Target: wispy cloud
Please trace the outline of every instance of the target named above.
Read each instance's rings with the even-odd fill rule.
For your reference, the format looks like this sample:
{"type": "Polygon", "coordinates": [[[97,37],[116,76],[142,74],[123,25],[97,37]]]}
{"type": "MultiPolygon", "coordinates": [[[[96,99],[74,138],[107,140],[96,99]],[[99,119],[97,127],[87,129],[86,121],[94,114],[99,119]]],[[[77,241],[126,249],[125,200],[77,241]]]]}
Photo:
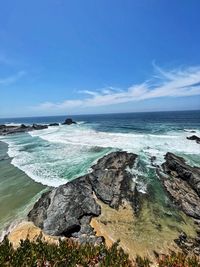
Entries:
{"type": "Polygon", "coordinates": [[[24,71],[20,71],[15,74],[7,77],[1,78],[0,79],[0,85],[6,86],[16,82],[17,81],[27,73],[24,71]]]}
{"type": "Polygon", "coordinates": [[[165,97],[178,97],[187,96],[200,95],[200,66],[195,67],[181,68],[176,69],[169,71],[162,69],[154,64],[155,74],[151,79],[144,82],[140,84],[134,84],[126,89],[115,88],[111,87],[102,88],[101,90],[85,90],[80,92],[85,94],[85,98],[81,99],[71,100],[66,100],[61,103],[49,103],[51,102],[42,103],[34,108],[34,109],[46,111],[56,110],[59,111],[70,111],[72,108],[77,107],[81,108],[88,107],[93,107],[113,105],[117,104],[158,98],[165,97]]]}

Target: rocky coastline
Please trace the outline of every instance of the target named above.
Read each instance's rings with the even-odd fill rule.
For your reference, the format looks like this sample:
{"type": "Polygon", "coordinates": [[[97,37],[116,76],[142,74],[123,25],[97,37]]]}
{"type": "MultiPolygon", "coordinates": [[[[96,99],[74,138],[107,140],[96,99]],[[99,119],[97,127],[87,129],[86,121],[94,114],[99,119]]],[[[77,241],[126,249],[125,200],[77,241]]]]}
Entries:
{"type": "Polygon", "coordinates": [[[165,156],[165,161],[162,165],[160,169],[158,166],[157,172],[162,181],[164,187],[166,191],[171,198],[175,205],[183,211],[187,215],[193,218],[195,223],[197,226],[196,233],[196,237],[192,238],[188,237],[185,233],[181,233],[179,237],[175,241],[178,246],[186,253],[192,252],[195,254],[200,255],[200,168],[196,167],[192,167],[188,165],[184,159],[173,154],[168,152],[165,156]]]}
{"type": "MultiPolygon", "coordinates": [[[[68,183],[43,194],[40,199],[36,202],[33,208],[28,215],[28,220],[32,222],[46,234],[52,236],[60,236],[70,238],[82,244],[87,243],[98,244],[105,241],[108,245],[114,243],[111,233],[106,228],[112,213],[114,214],[114,222],[118,217],[118,224],[122,220],[128,225],[134,224],[134,219],[141,210],[144,197],[137,189],[136,185],[133,181],[133,176],[127,169],[133,168],[137,158],[136,154],[124,152],[114,152],[102,157],[92,168],[92,172],[68,183]],[[102,214],[106,214],[107,211],[106,219],[102,214]]],[[[200,230],[200,213],[199,209],[200,205],[199,194],[200,168],[188,166],[183,159],[171,153],[167,153],[165,157],[166,161],[163,165],[157,168],[157,172],[167,193],[168,193],[175,205],[194,221],[196,228],[196,237],[191,237],[184,232],[175,238],[171,248],[182,250],[186,254],[191,253],[200,256],[200,240],[199,236],[200,230]]],[[[130,248],[125,243],[123,249],[131,254],[130,248]]],[[[119,225],[119,231],[122,229],[119,225]]]]}
{"type": "MultiPolygon", "coordinates": [[[[9,235],[11,242],[20,241],[20,232],[23,232],[23,238],[31,233],[31,236],[38,236],[41,231],[48,242],[57,242],[58,238],[70,238],[82,244],[89,243],[96,245],[105,242],[108,246],[117,241],[110,231],[112,231],[112,225],[116,225],[119,231],[125,231],[127,232],[122,244],[123,249],[131,255],[131,249],[126,241],[126,239],[129,234],[129,227],[135,224],[135,219],[142,212],[145,201],[148,202],[148,197],[138,191],[137,187],[135,175],[128,170],[134,168],[138,157],[136,154],[123,151],[117,151],[109,154],[98,160],[96,164],[91,167],[91,172],[57,188],[53,188],[43,194],[35,204],[28,214],[28,222],[18,226],[9,235]]],[[[188,165],[184,159],[178,156],[168,152],[165,156],[165,161],[160,167],[154,163],[156,158],[151,159],[152,167],[155,168],[162,185],[175,207],[185,213],[194,223],[196,233],[194,237],[185,232],[181,232],[173,241],[172,247],[176,250],[181,250],[187,254],[191,253],[200,256],[200,168],[188,165]]],[[[31,131],[45,129],[52,126],[57,126],[60,124],[54,123],[47,125],[40,125],[34,124],[31,126],[26,125],[12,126],[0,125],[0,135],[4,135],[31,131]]],[[[66,119],[63,124],[69,125],[76,123],[70,119],[66,119]]],[[[190,140],[197,140],[193,138],[190,140]]]]}
{"type": "MultiPolygon", "coordinates": [[[[9,125],[1,124],[0,127],[0,135],[4,135],[3,136],[12,134],[23,133],[32,131],[37,130],[41,130],[46,129],[49,127],[55,126],[59,126],[59,123],[41,124],[37,124],[35,123],[31,125],[20,124],[22,125],[9,125]]],[[[61,124],[64,125],[68,125],[75,124],[77,123],[70,118],[68,118],[61,124]]]]}

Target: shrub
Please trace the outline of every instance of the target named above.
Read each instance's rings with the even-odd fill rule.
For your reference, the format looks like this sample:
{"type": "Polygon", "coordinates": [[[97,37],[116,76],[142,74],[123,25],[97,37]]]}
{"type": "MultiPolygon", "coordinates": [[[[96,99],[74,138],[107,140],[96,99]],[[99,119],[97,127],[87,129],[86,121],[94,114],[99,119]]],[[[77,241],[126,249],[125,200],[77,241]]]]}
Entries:
{"type": "Polygon", "coordinates": [[[105,267],[115,266],[116,267],[127,267],[132,266],[131,262],[128,258],[128,256],[122,249],[118,247],[118,242],[114,243],[112,247],[108,248],[103,244],[96,246],[89,244],[81,245],[69,239],[63,241],[59,240],[59,245],[54,244],[50,244],[41,240],[39,237],[34,243],[28,239],[21,241],[20,245],[15,251],[13,247],[6,236],[3,241],[0,245],[0,266],[2,267],[6,266],[13,267],[71,267],[78,266],[82,267],[95,266],[99,264],[98,266],[105,267]]]}
{"type": "MultiPolygon", "coordinates": [[[[119,246],[119,242],[115,243],[109,248],[104,244],[97,246],[89,244],[81,245],[75,242],[70,239],[60,240],[58,245],[49,243],[42,241],[41,237],[34,242],[27,239],[23,241],[21,240],[20,246],[15,250],[6,236],[0,246],[0,267],[97,267],[150,267],[152,262],[148,258],[137,256],[135,262],[135,266],[129,259],[128,255],[119,246]]],[[[200,267],[200,262],[198,257],[194,256],[189,257],[182,253],[174,253],[174,252],[169,255],[158,256],[157,261],[157,267],[200,267]]]]}

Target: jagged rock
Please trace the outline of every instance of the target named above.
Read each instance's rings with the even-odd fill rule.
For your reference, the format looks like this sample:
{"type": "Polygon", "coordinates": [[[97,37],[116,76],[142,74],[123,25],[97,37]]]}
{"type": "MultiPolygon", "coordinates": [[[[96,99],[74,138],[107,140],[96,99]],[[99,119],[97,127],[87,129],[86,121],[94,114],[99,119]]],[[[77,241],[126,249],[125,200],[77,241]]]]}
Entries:
{"type": "Polygon", "coordinates": [[[197,135],[193,135],[189,137],[187,137],[188,140],[192,140],[196,141],[196,143],[200,144],[200,137],[196,136],[197,135]]]}
{"type": "Polygon", "coordinates": [[[108,204],[114,208],[118,208],[123,198],[124,198],[132,202],[133,190],[135,190],[134,185],[133,187],[132,177],[130,173],[126,171],[127,167],[132,168],[135,161],[137,155],[130,153],[130,154],[119,152],[114,152],[99,160],[96,165],[92,166],[93,172],[89,176],[95,193],[99,199],[101,199],[104,203],[108,204]]]}
{"type": "Polygon", "coordinates": [[[184,159],[175,155],[171,153],[167,153],[165,157],[166,161],[162,166],[163,172],[168,176],[163,176],[161,172],[158,169],[158,173],[162,179],[163,184],[166,190],[170,195],[176,204],[188,215],[199,220],[200,218],[200,168],[194,167],[187,165],[184,159]]]}
{"type": "Polygon", "coordinates": [[[76,124],[77,123],[70,118],[68,118],[61,124],[66,125],[76,124]]]}
{"type": "Polygon", "coordinates": [[[33,221],[35,225],[43,229],[47,234],[54,235],[61,235],[76,238],[81,242],[96,242],[101,240],[96,237],[92,227],[89,224],[92,217],[100,215],[101,210],[94,197],[95,194],[100,199],[114,208],[118,208],[123,198],[129,201],[134,208],[137,201],[135,200],[136,194],[136,190],[134,187],[130,172],[126,169],[132,167],[137,156],[135,154],[124,152],[113,152],[99,160],[92,168],[94,170],[89,174],[85,175],[57,188],[43,194],[28,215],[29,220],[33,221]]]}
{"type": "Polygon", "coordinates": [[[46,129],[49,127],[47,125],[33,124],[32,128],[35,130],[39,130],[46,129]]]}
{"type": "Polygon", "coordinates": [[[175,176],[176,176],[187,182],[196,192],[198,195],[199,197],[200,195],[200,168],[196,167],[192,167],[187,164],[186,163],[184,159],[173,154],[168,152],[165,157],[166,161],[162,166],[164,170],[167,174],[172,174],[173,171],[174,175],[175,176]]]}
{"type": "Polygon", "coordinates": [[[33,221],[36,225],[43,229],[47,234],[54,235],[59,235],[70,236],[74,232],[79,232],[81,228],[81,219],[85,216],[93,215],[94,216],[98,216],[100,213],[100,207],[95,201],[93,197],[93,193],[91,185],[88,178],[84,176],[50,191],[50,192],[43,194],[32,210],[28,215],[29,219],[33,221]]]}

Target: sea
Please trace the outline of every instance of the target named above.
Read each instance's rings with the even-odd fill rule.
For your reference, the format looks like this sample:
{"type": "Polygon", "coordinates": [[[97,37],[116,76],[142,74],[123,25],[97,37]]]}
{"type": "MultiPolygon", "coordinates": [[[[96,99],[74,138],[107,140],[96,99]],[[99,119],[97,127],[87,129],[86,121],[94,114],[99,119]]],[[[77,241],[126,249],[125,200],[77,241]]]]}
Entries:
{"type": "Polygon", "coordinates": [[[162,210],[167,208],[166,201],[167,197],[156,174],[155,168],[151,163],[154,157],[154,165],[161,165],[164,161],[165,153],[171,152],[184,158],[192,166],[200,166],[200,145],[186,138],[194,134],[200,137],[200,111],[194,111],[157,112],[139,113],[108,114],[92,115],[82,115],[70,116],[78,124],[66,125],[61,124],[69,116],[34,117],[0,119],[0,124],[16,125],[37,123],[39,124],[60,123],[59,126],[52,126],[47,129],[0,137],[1,144],[0,145],[0,231],[5,231],[5,227],[15,219],[26,215],[30,207],[35,201],[39,195],[50,187],[57,187],[89,172],[91,167],[98,159],[112,151],[123,151],[132,152],[138,154],[138,159],[134,167],[131,171],[133,175],[133,179],[136,184],[139,191],[143,194],[150,194],[154,203],[158,203],[162,210]]]}

